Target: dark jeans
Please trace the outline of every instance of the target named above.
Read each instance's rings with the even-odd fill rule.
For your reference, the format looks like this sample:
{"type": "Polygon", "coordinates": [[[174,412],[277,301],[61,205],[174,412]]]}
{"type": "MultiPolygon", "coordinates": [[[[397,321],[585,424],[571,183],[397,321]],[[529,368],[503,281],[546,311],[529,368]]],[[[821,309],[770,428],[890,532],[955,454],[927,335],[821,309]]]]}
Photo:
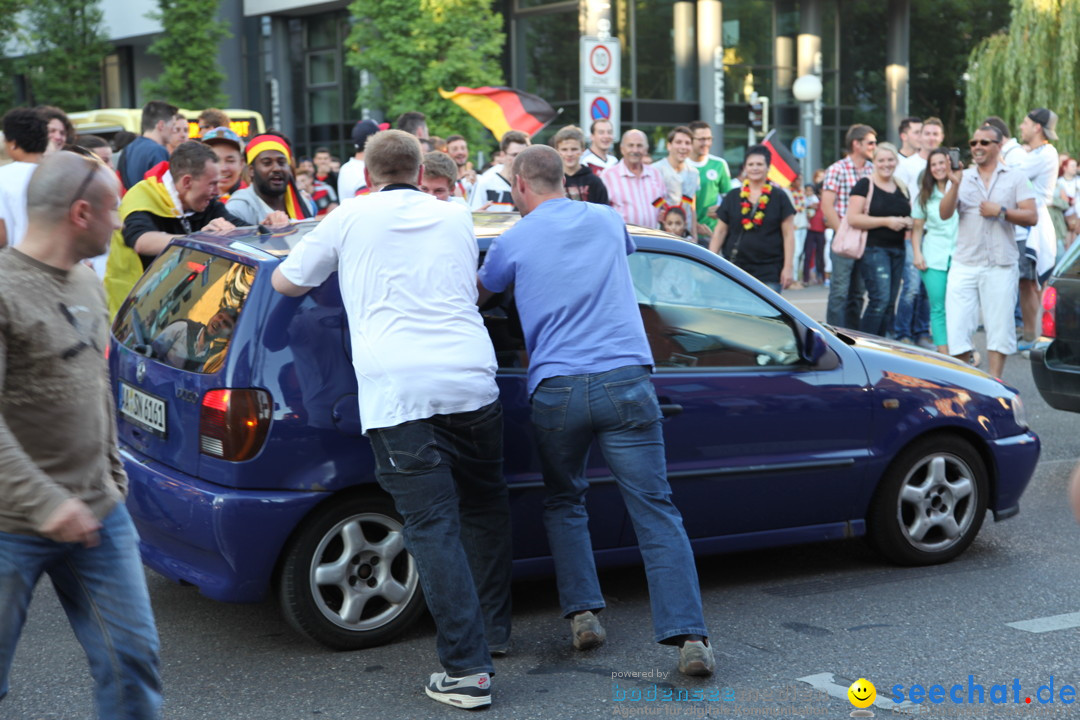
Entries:
{"type": "Polygon", "coordinates": [[[393,498],[398,511],[403,516],[406,547],[415,559],[428,607],[437,625],[437,651],[442,668],[454,677],[493,671],[490,650],[508,646],[511,623],[510,585],[512,552],[508,492],[502,473],[503,417],[499,400],[475,411],[443,415],[368,431],[376,461],[378,482],[393,498]]]}
{"type": "Polygon", "coordinates": [[[858,329],[865,290],[863,279],[858,267],[862,261],[837,255],[830,250],[832,267],[827,307],[827,323],[834,326],[858,329]]]}
{"type": "Polygon", "coordinates": [[[890,310],[896,302],[903,273],[904,250],[900,248],[867,247],[860,263],[862,276],[868,293],[868,302],[859,325],[860,331],[881,336],[885,335],[890,310]]]}
{"type": "Polygon", "coordinates": [[[894,334],[897,338],[914,340],[930,333],[929,315],[930,305],[926,290],[922,281],[922,273],[914,266],[912,249],[910,243],[906,243],[902,286],[895,312],[894,334]]]}
{"type": "Polygon", "coordinates": [[[821,232],[808,231],[806,237],[804,248],[803,281],[809,283],[811,270],[816,273],[818,281],[823,281],[824,277],[825,257],[825,234],[821,232]]]}

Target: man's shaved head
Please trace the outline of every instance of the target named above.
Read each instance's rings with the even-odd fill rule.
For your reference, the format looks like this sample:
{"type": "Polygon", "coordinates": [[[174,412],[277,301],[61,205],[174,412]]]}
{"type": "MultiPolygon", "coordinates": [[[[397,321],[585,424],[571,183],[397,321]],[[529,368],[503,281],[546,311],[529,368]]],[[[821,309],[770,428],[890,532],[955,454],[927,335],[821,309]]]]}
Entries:
{"type": "Polygon", "coordinates": [[[564,176],[562,160],[557,151],[547,145],[535,145],[527,148],[518,155],[513,164],[513,174],[514,178],[520,175],[534,192],[541,193],[559,192],[563,188],[564,176]]]}
{"type": "Polygon", "coordinates": [[[34,172],[27,188],[27,206],[28,218],[40,223],[51,225],[64,219],[73,203],[79,199],[85,199],[93,205],[104,203],[111,207],[116,205],[117,189],[114,177],[105,165],[99,161],[71,152],[62,151],[45,157],[34,172]]]}

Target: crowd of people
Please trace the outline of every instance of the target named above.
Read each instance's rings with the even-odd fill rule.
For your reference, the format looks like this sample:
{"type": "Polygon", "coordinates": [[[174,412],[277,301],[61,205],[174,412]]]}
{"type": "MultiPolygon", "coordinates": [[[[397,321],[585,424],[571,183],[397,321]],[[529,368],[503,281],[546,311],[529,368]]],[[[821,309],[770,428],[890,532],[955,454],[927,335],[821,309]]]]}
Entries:
{"type": "MultiPolygon", "coordinates": [[[[468,709],[490,705],[493,658],[510,653],[510,511],[502,467],[502,419],[494,353],[478,309],[512,286],[528,351],[531,415],[547,493],[544,521],[555,566],[560,607],[574,648],[585,652],[604,644],[603,600],[591,551],[583,467],[595,440],[618,483],[637,534],[650,590],[654,641],[678,647],[678,670],[688,675],[710,675],[715,667],[689,542],[666,476],[661,411],[649,376],[652,363],[626,259],[635,249],[627,224],[658,228],[712,249],[778,292],[801,280],[829,284],[829,323],[927,345],[978,365],[971,337],[984,325],[991,373],[1000,376],[1007,356],[1034,339],[1040,292],[1059,250],[1076,238],[1077,161],[1058,155],[1055,113],[1038,107],[1022,120],[1018,142],[1000,117],[987,118],[969,139],[973,166],[964,169],[936,118],[903,120],[899,149],[862,124],[847,130],[845,157],[788,190],[768,178],[773,155],[767,145],[750,146],[737,176],[714,154],[711,126],[699,120],[668,133],[665,157],[652,161],[645,132],[627,129],[614,156],[614,129],[607,120],[558,129],[548,147],[515,130],[504,134],[491,167],[475,169],[464,136],[431,137],[422,113],[403,113],[392,128],[362,119],[351,132],[355,155],[339,166],[327,148],[297,159],[288,137],[270,130],[242,142],[218,109],[200,115],[198,139],[174,106],[153,100],[142,111],[142,133],[119,146],[79,137],[59,108],[13,109],[1,119],[10,164],[0,167],[0,243],[17,249],[0,253],[0,464],[5,468],[0,540],[9,561],[0,571],[0,700],[34,586],[44,572],[51,576],[90,659],[100,717],[157,718],[161,704],[158,641],[130,518],[122,506],[127,481],[116,444],[114,403],[104,359],[109,319],[145,269],[173,239],[196,231],[219,235],[242,225],[283,226],[297,219],[326,216],[273,272],[272,287],[283,295],[301,296],[337,271],[351,336],[362,424],[374,452],[377,482],[394,500],[433,617],[440,666],[423,688],[436,701],[468,709]],[[522,219],[493,242],[481,266],[470,210],[521,213],[522,219]],[[829,235],[847,229],[859,238],[855,252],[829,248],[829,235]]],[[[176,323],[155,341],[163,358],[178,367],[209,346],[204,329],[176,323]]],[[[225,334],[236,320],[235,312],[216,314],[206,328],[225,334]]]]}

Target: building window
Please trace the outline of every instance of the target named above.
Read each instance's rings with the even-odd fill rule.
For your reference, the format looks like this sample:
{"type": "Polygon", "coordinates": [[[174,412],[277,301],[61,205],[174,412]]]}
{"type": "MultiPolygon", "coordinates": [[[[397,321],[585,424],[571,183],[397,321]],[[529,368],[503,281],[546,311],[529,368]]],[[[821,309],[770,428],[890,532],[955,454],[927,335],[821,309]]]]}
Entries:
{"type": "Polygon", "coordinates": [[[636,39],[637,98],[645,100],[671,100],[693,103],[697,98],[697,68],[695,27],[696,3],[683,0],[672,1],[638,0],[634,4],[636,39]]]}
{"type": "MultiPolygon", "coordinates": [[[[580,76],[579,56],[580,52],[580,34],[578,30],[578,10],[575,2],[570,9],[551,12],[521,13],[515,18],[516,78],[515,86],[537,95],[553,105],[577,104],[579,100],[580,76]]],[[[541,0],[530,0],[534,4],[539,4],[541,0]]]]}

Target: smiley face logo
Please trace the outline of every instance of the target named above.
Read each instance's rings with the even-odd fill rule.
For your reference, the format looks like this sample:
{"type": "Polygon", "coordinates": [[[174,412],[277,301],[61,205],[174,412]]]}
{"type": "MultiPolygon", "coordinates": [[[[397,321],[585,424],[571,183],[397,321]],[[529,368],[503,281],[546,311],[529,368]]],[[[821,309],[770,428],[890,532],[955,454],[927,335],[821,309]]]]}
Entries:
{"type": "Polygon", "coordinates": [[[872,683],[864,678],[860,678],[849,687],[848,692],[848,697],[853,706],[860,709],[869,707],[874,701],[876,697],[876,688],[872,683]]]}

